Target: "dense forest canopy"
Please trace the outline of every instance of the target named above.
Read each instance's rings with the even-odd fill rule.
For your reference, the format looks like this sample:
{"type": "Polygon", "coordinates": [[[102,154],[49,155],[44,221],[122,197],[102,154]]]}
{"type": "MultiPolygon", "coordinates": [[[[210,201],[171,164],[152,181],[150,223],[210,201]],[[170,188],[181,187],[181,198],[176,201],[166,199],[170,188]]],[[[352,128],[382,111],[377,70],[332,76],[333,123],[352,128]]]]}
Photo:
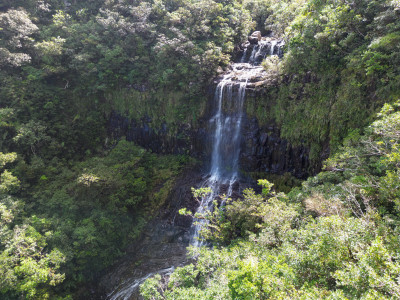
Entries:
{"type": "Polygon", "coordinates": [[[204,216],[212,224],[202,232],[216,247],[200,249],[197,263],[177,270],[166,287],[155,277],[142,287],[143,295],[150,299],[256,299],[260,298],[339,299],[361,298],[368,299],[400,298],[399,233],[399,144],[400,50],[400,2],[396,0],[158,0],[150,1],[120,0],[2,0],[0,7],[0,299],[67,299],[84,295],[83,286],[96,278],[124,252],[125,247],[139,236],[143,227],[165,203],[179,173],[197,163],[188,155],[157,155],[124,140],[109,139],[106,123],[113,111],[135,120],[150,117],[155,131],[165,123],[172,137],[182,124],[196,128],[205,109],[213,81],[239,54],[248,35],[255,30],[284,39],[286,44],[282,61],[267,58],[263,65],[267,70],[273,67],[277,78],[254,103],[247,106],[247,113],[262,124],[272,120],[280,129],[281,136],[293,144],[308,147],[314,167],[330,156],[321,172],[287,194],[276,193],[266,181],[261,196],[247,189],[243,200],[204,216]]]}

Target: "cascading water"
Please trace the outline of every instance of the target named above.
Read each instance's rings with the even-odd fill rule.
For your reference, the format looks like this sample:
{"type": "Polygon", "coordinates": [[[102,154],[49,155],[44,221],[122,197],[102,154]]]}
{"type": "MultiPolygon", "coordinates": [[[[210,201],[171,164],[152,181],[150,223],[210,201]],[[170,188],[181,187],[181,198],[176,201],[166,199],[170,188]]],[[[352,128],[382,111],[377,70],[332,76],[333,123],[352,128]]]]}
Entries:
{"type": "Polygon", "coordinates": [[[283,50],[284,40],[268,39],[259,41],[256,45],[249,43],[245,44],[245,48],[242,56],[240,60],[241,64],[247,62],[253,66],[257,66],[261,65],[262,61],[269,55],[276,55],[281,58],[283,54],[282,48],[283,50]]]}
{"type": "MultiPolygon", "coordinates": [[[[223,194],[227,197],[231,196],[238,185],[240,178],[239,170],[240,152],[242,139],[241,131],[244,114],[244,103],[246,95],[246,88],[258,82],[263,82],[266,72],[260,65],[263,59],[268,55],[275,55],[282,56],[282,49],[283,41],[269,38],[261,40],[256,44],[247,43],[239,63],[234,63],[230,66],[230,70],[223,75],[217,84],[214,97],[215,113],[208,123],[213,130],[211,160],[210,170],[199,187],[209,187],[212,192],[201,199],[201,203],[197,210],[198,214],[212,209],[213,200],[218,196],[223,194]]],[[[114,300],[125,299],[123,300],[134,299],[140,285],[148,278],[156,274],[168,275],[173,271],[174,267],[167,268],[149,269],[147,273],[127,280],[119,285],[116,289],[107,295],[107,299],[114,300]]],[[[205,225],[204,220],[197,220],[196,225],[192,226],[191,246],[200,246],[204,243],[200,238],[201,227],[205,225]]],[[[168,261],[170,266],[175,263],[168,261]]]]}
{"type": "MultiPolygon", "coordinates": [[[[244,103],[247,80],[237,83],[232,80],[231,74],[227,74],[217,85],[215,95],[215,100],[217,104],[217,110],[210,122],[214,124],[215,130],[213,140],[213,146],[211,160],[211,170],[202,186],[210,188],[212,192],[201,199],[201,202],[197,212],[202,213],[211,208],[212,201],[219,193],[222,185],[227,186],[227,191],[226,196],[231,196],[234,183],[238,181],[240,145],[240,132],[243,113],[243,103],[244,103]],[[229,113],[223,111],[223,102],[226,97],[229,113]]],[[[199,246],[203,243],[199,238],[199,233],[205,221],[200,219],[195,226],[191,244],[195,246],[199,246]]]]}
{"type": "MultiPolygon", "coordinates": [[[[281,54],[281,48],[282,41],[270,39],[271,40],[262,40],[252,47],[250,57],[247,57],[249,52],[249,45],[245,48],[239,63],[235,63],[231,65],[231,71],[225,74],[219,82],[216,88],[214,99],[216,106],[216,110],[215,114],[210,121],[213,125],[214,129],[210,171],[201,185],[201,187],[209,187],[212,192],[202,198],[197,213],[203,214],[208,210],[212,210],[213,201],[216,197],[221,195],[221,190],[226,197],[230,197],[233,192],[234,186],[239,180],[239,163],[241,139],[240,133],[241,129],[246,89],[248,82],[258,81],[262,78],[266,71],[260,65],[262,60],[268,55],[281,54]]],[[[200,219],[195,222],[191,244],[194,246],[200,246],[204,243],[200,238],[200,232],[206,221],[204,219],[200,219]]]]}
{"type": "Polygon", "coordinates": [[[111,293],[107,296],[109,300],[126,300],[130,299],[131,295],[136,291],[143,282],[154,275],[158,274],[163,275],[167,275],[171,274],[174,270],[174,267],[169,267],[171,268],[168,268],[149,273],[141,278],[129,280],[128,281],[123,283],[126,287],[126,288],[120,290],[116,290],[111,293]]]}

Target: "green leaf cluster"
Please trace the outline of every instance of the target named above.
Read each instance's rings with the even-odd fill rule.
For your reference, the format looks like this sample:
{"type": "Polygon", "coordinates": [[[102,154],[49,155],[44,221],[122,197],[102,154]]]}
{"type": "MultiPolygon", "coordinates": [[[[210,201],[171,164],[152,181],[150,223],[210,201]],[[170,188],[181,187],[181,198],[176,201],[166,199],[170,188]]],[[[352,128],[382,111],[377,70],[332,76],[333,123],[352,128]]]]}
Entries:
{"type": "MultiPolygon", "coordinates": [[[[205,238],[213,242],[213,247],[190,248],[190,253],[196,261],[192,264],[178,269],[171,275],[167,286],[161,284],[161,277],[151,279],[141,286],[142,295],[147,299],[239,299],[398,299],[400,290],[399,237],[400,224],[398,144],[400,140],[399,103],[385,104],[375,121],[361,135],[356,131],[349,135],[339,152],[326,161],[325,171],[303,182],[302,187],[295,188],[287,195],[271,190],[272,184],[265,180],[258,181],[264,188],[261,195],[247,189],[241,198],[226,202],[225,206],[214,206],[214,211],[205,213],[201,216],[208,220],[202,231],[205,238]]],[[[203,196],[200,190],[196,196],[203,196]]]]}

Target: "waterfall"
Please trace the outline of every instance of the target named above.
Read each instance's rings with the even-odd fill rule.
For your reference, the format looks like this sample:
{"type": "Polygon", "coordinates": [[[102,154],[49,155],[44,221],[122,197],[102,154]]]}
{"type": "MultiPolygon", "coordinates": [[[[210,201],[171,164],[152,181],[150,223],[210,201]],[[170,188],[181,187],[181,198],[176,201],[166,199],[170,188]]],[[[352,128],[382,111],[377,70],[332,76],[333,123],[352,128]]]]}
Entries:
{"type": "Polygon", "coordinates": [[[250,64],[254,64],[256,58],[256,54],[260,51],[258,51],[260,47],[260,45],[258,44],[255,46],[254,46],[250,56],[249,62],[250,64]]]}
{"type": "MultiPolygon", "coordinates": [[[[210,121],[214,129],[214,134],[212,140],[211,167],[209,172],[200,186],[209,188],[211,192],[202,198],[196,213],[203,214],[213,209],[213,200],[222,194],[227,198],[231,196],[234,191],[234,186],[240,179],[239,169],[241,138],[241,132],[242,120],[244,115],[243,111],[247,85],[248,81],[257,81],[262,78],[265,70],[259,66],[266,55],[272,55],[281,48],[282,41],[274,40],[263,40],[252,46],[252,51],[246,63],[249,44],[245,49],[239,63],[233,63],[231,66],[231,71],[227,72],[218,83],[215,90],[214,101],[216,109],[214,114],[210,121]]],[[[193,233],[191,241],[191,245],[198,247],[205,243],[200,238],[200,234],[202,227],[206,225],[206,220],[202,219],[198,219],[193,226],[193,233]]]]}
{"type": "MultiPolygon", "coordinates": [[[[236,191],[240,180],[240,152],[242,141],[241,133],[243,120],[245,115],[244,106],[246,95],[246,90],[249,86],[262,81],[266,74],[264,68],[259,66],[266,55],[283,54],[282,49],[283,42],[279,40],[260,40],[256,45],[246,46],[239,63],[231,63],[230,70],[223,75],[217,83],[213,100],[214,112],[208,124],[212,128],[210,162],[210,168],[199,187],[209,187],[212,192],[201,199],[201,203],[197,210],[200,214],[213,209],[213,200],[222,194],[229,198],[236,191]]],[[[169,275],[179,263],[175,261],[168,260],[169,268],[152,268],[138,276],[129,278],[123,282],[114,290],[106,296],[110,300],[125,299],[135,299],[133,295],[137,292],[140,285],[147,279],[156,274],[169,275]]],[[[201,228],[206,225],[205,220],[201,219],[192,226],[190,244],[197,247],[204,245],[200,237],[201,228]]]]}
{"type": "Polygon", "coordinates": [[[165,269],[159,270],[156,272],[152,272],[142,277],[137,279],[129,280],[128,281],[123,283],[122,285],[126,286],[126,288],[119,290],[115,290],[106,296],[110,300],[126,300],[130,299],[132,295],[139,287],[143,282],[154,275],[158,274],[163,275],[169,275],[174,271],[174,267],[170,267],[165,269]]]}
{"type": "Polygon", "coordinates": [[[263,40],[259,41],[256,45],[248,43],[244,45],[244,49],[243,54],[241,58],[240,63],[245,63],[249,52],[251,50],[249,57],[247,62],[253,66],[257,66],[261,65],[262,61],[268,56],[276,55],[281,58],[283,57],[283,50],[284,40],[270,39],[268,40],[263,40]]]}
{"type": "Polygon", "coordinates": [[[277,42],[276,41],[272,41],[271,44],[270,48],[270,52],[269,54],[270,56],[274,55],[275,47],[277,44],[277,42]]]}
{"type": "MultiPolygon", "coordinates": [[[[232,80],[229,75],[225,77],[217,84],[214,99],[217,108],[215,114],[209,121],[214,124],[215,129],[213,139],[213,143],[211,159],[211,166],[209,174],[202,184],[202,187],[209,187],[212,192],[201,199],[201,202],[197,212],[201,214],[212,208],[212,201],[218,196],[222,186],[226,186],[227,190],[226,197],[231,196],[235,182],[239,179],[239,161],[241,137],[240,133],[243,114],[243,103],[244,103],[247,81],[236,83],[232,80]],[[223,112],[223,101],[226,99],[230,112],[223,112]]],[[[202,219],[197,221],[197,223],[194,227],[194,232],[191,244],[198,247],[204,243],[199,238],[199,234],[206,221],[202,219]]]]}
{"type": "Polygon", "coordinates": [[[240,61],[242,63],[244,63],[246,59],[248,48],[246,47],[243,52],[243,54],[240,61]]]}

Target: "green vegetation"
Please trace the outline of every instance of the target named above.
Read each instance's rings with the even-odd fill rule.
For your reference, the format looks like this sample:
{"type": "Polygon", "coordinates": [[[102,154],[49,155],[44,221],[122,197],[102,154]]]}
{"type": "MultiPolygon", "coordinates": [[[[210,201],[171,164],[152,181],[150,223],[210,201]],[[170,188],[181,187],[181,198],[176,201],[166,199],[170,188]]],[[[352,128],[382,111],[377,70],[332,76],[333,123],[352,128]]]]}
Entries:
{"type": "MultiPolygon", "coordinates": [[[[399,230],[400,218],[399,184],[400,102],[393,105],[385,105],[376,121],[365,130],[366,135],[352,134],[345,142],[345,146],[333,157],[326,162],[325,171],[305,181],[301,188],[295,188],[288,194],[271,191],[273,185],[266,180],[258,180],[263,189],[260,195],[251,190],[245,190],[241,201],[228,201],[226,206],[201,215],[197,212],[196,217],[207,219],[209,223],[202,231],[203,237],[209,240],[215,247],[191,248],[191,253],[196,259],[195,263],[178,269],[171,275],[167,286],[163,286],[159,275],[147,281],[141,287],[142,295],[147,299],[382,299],[396,299],[400,297],[400,266],[398,259],[400,252],[399,230]]],[[[208,191],[200,190],[194,193],[198,196],[208,191]]]]}
{"type": "Polygon", "coordinates": [[[199,1],[101,1],[22,0],[0,2],[0,146],[3,153],[1,168],[8,164],[8,170],[2,170],[1,185],[0,299],[69,297],[88,282],[99,277],[102,271],[121,255],[128,243],[133,243],[143,227],[163,206],[183,168],[193,164],[193,160],[183,156],[158,156],[125,141],[110,141],[107,137],[107,123],[110,113],[114,110],[136,120],[146,117],[152,117],[152,125],[157,131],[164,122],[173,136],[180,124],[195,124],[205,108],[207,86],[219,67],[228,65],[234,47],[247,35],[252,25],[249,13],[239,2],[199,1]]]}
{"type": "Polygon", "coordinates": [[[46,163],[35,155],[29,164],[22,160],[15,162],[17,157],[16,153],[0,154],[0,166],[16,162],[13,173],[19,174],[21,182],[8,170],[2,171],[0,190],[1,236],[0,289],[4,297],[12,299],[22,295],[27,298],[36,299],[44,299],[67,295],[81,284],[93,279],[123,253],[128,242],[132,243],[148,220],[157,213],[164,204],[182,168],[195,162],[184,156],[158,156],[125,141],[120,141],[112,150],[102,156],[93,157],[80,162],[66,163],[56,158],[46,163]],[[59,288],[50,287],[62,282],[59,288]]]}
{"type": "MultiPolygon", "coordinates": [[[[165,156],[156,156],[126,141],[122,141],[104,157],[94,157],[64,168],[58,164],[52,164],[41,170],[34,170],[41,173],[38,184],[33,189],[32,196],[35,200],[31,209],[37,213],[45,215],[54,228],[54,233],[51,241],[53,246],[63,249],[66,256],[71,259],[67,272],[73,275],[79,282],[90,279],[122,253],[125,245],[139,234],[142,227],[148,219],[156,213],[164,203],[177,175],[183,166],[190,161],[185,157],[165,156]]],[[[30,167],[23,164],[19,167],[23,170],[30,167]]]]}
{"type": "Polygon", "coordinates": [[[0,283],[0,292],[3,294],[16,295],[21,294],[33,299],[46,298],[49,296],[49,287],[54,286],[64,280],[66,275],[59,273],[60,266],[65,260],[64,255],[56,247],[49,251],[46,248],[47,244],[53,233],[42,226],[41,230],[37,230],[35,225],[44,223],[46,219],[41,219],[35,216],[28,218],[23,218],[22,214],[23,210],[23,202],[19,201],[14,195],[20,187],[20,182],[11,172],[3,168],[8,164],[13,163],[17,157],[16,153],[11,153],[5,154],[0,152],[0,167],[2,172],[0,175],[1,180],[0,185],[0,271],[1,278],[0,283]]]}
{"type": "Polygon", "coordinates": [[[368,299],[399,298],[399,172],[399,116],[397,100],[400,96],[400,4],[398,0],[73,0],[2,0],[0,7],[0,299],[70,299],[89,281],[94,280],[123,253],[128,243],[134,243],[144,226],[163,206],[181,171],[195,162],[187,156],[156,155],[123,140],[108,140],[107,125],[110,114],[115,111],[138,122],[150,118],[149,124],[156,132],[165,125],[171,138],[181,126],[196,128],[206,108],[214,78],[239,51],[239,46],[254,29],[274,33],[286,41],[284,59],[268,58],[262,63],[273,79],[253,98],[246,100],[247,115],[256,117],[261,125],[273,124],[280,128],[281,136],[293,144],[309,147],[313,167],[330,154],[323,172],[301,184],[287,174],[278,179],[266,174],[252,174],[276,182],[276,193],[265,180],[261,196],[250,190],[244,192],[243,201],[228,201],[226,208],[199,217],[210,219],[203,233],[216,247],[196,250],[197,263],[176,270],[166,288],[154,277],[141,288],[146,298],[197,299],[242,299],[269,298],[333,299],[356,298],[368,299]],[[375,115],[385,102],[384,108],[376,121],[375,115]]]}
{"type": "Polygon", "coordinates": [[[248,113],[256,116],[263,125],[274,121],[280,126],[282,136],[294,144],[302,144],[310,147],[313,164],[318,164],[322,152],[336,152],[342,140],[354,128],[362,128],[372,121],[371,117],[384,102],[396,100],[399,95],[399,47],[398,2],[386,0],[373,1],[367,0],[354,1],[334,0],[314,1],[310,0],[182,1],[81,1],[68,4],[57,0],[48,1],[22,0],[17,2],[6,1],[0,8],[0,49],[1,79],[5,84],[1,92],[2,107],[13,109],[12,120],[19,120],[8,124],[6,139],[0,140],[1,144],[7,146],[11,132],[19,130],[30,121],[43,126],[38,134],[46,138],[39,143],[52,149],[51,155],[76,156],[88,150],[95,152],[104,135],[105,118],[113,109],[136,120],[151,116],[153,129],[158,130],[164,122],[169,127],[169,135],[174,135],[180,124],[198,125],[197,121],[204,111],[208,95],[208,87],[218,68],[226,66],[231,57],[250,30],[256,27],[265,33],[272,31],[287,41],[285,58],[279,65],[281,79],[276,87],[268,87],[268,93],[248,105],[248,113]]]}
{"type": "Polygon", "coordinates": [[[399,6],[398,1],[377,1],[363,0],[357,1],[325,0],[321,1],[305,0],[277,1],[276,0],[255,1],[256,5],[264,7],[263,16],[265,30],[272,30],[286,39],[285,56],[280,66],[281,80],[277,86],[271,87],[257,99],[253,100],[247,108],[248,113],[256,116],[262,124],[269,124],[273,119],[280,127],[282,136],[294,144],[302,144],[310,147],[310,157],[313,163],[320,161],[322,152],[335,153],[339,148],[342,140],[355,128],[361,129],[372,122],[372,117],[385,102],[399,99],[399,24],[398,20],[399,6]]]}

